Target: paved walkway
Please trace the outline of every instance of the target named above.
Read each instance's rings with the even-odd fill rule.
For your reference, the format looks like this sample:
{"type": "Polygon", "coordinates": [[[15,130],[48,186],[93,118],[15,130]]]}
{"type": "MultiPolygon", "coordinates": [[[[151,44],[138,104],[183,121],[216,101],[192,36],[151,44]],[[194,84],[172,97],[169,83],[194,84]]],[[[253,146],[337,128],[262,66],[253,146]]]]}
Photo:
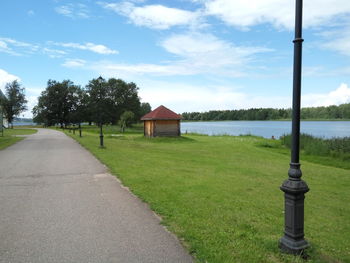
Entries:
{"type": "Polygon", "coordinates": [[[0,152],[0,262],[31,262],[35,263],[66,262],[78,263],[97,262],[192,262],[192,259],[173,235],[169,233],[159,224],[159,220],[147,206],[131,194],[119,184],[115,177],[108,174],[107,169],[88,152],[73,140],[62,133],[54,130],[39,129],[37,134],[31,135],[22,141],[0,152]]]}

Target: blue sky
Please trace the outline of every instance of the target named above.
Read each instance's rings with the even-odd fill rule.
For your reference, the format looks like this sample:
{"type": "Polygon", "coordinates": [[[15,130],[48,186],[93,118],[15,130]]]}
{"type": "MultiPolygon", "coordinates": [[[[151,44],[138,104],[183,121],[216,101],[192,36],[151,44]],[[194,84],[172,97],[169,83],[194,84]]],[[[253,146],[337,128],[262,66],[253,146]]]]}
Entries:
{"type": "MultiPolygon", "coordinates": [[[[150,103],[153,108],[162,104],[179,113],[187,111],[204,111],[214,109],[238,109],[256,107],[280,107],[287,108],[291,106],[294,23],[294,0],[178,0],[166,1],[134,0],[124,1],[64,0],[2,0],[0,6],[0,87],[3,91],[5,83],[18,78],[26,89],[29,109],[23,116],[31,117],[31,109],[36,103],[37,98],[45,87],[48,79],[59,80],[69,79],[83,87],[90,80],[101,75],[106,78],[113,77],[135,82],[140,87],[139,94],[142,101],[150,103]]],[[[304,2],[304,30],[302,106],[324,106],[350,102],[350,0],[309,0],[304,2]]]]}

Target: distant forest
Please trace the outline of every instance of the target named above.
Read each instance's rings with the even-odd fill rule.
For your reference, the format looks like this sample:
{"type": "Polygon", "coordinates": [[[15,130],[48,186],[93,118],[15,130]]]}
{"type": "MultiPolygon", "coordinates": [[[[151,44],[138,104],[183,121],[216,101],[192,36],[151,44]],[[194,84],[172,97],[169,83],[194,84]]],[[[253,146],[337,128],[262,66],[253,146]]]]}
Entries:
{"type": "MultiPolygon", "coordinates": [[[[287,119],[291,119],[292,111],[291,109],[284,109],[262,108],[253,108],[245,110],[216,110],[205,112],[186,112],[182,114],[183,120],[200,121],[208,121],[231,120],[270,120],[287,119]]],[[[350,119],[350,103],[342,104],[338,106],[318,107],[309,107],[301,109],[301,119],[307,120],[308,119],[318,119],[322,120],[333,119],[350,119]]]]}

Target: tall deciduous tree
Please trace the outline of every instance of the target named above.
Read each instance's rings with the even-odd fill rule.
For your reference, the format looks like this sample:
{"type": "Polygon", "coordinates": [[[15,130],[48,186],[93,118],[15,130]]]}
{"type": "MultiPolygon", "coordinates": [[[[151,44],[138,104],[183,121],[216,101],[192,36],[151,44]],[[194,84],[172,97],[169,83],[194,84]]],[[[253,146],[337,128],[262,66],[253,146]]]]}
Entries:
{"type": "Polygon", "coordinates": [[[84,90],[75,85],[69,80],[58,82],[54,80],[49,80],[46,88],[41,94],[38,100],[38,104],[33,109],[34,121],[38,123],[43,123],[48,126],[59,124],[62,126],[69,123],[94,122],[98,124],[115,124],[119,121],[121,114],[127,111],[133,112],[134,116],[133,121],[138,119],[144,112],[151,108],[148,103],[145,104],[142,112],[140,100],[138,96],[138,88],[135,83],[128,83],[120,79],[111,78],[107,80],[100,78],[98,79],[92,79],[86,86],[84,90]]]}
{"type": "Polygon", "coordinates": [[[8,121],[12,126],[13,128],[13,122],[14,118],[27,109],[26,105],[27,101],[25,98],[25,88],[19,84],[17,80],[12,81],[14,82],[8,83],[7,83],[5,87],[5,91],[6,97],[2,97],[1,99],[1,103],[3,108],[4,114],[8,121]]]}
{"type": "Polygon", "coordinates": [[[61,82],[58,82],[54,80],[48,80],[47,88],[43,91],[38,99],[38,103],[33,109],[34,121],[39,123],[43,123],[48,126],[60,123],[61,127],[70,123],[79,123],[83,120],[84,98],[84,93],[82,89],[69,80],[65,80],[61,82]]]}
{"type": "Polygon", "coordinates": [[[89,97],[89,110],[94,122],[101,124],[116,124],[120,118],[121,114],[126,111],[132,111],[135,115],[139,115],[140,109],[140,100],[138,96],[138,88],[135,83],[128,83],[120,79],[111,78],[107,80],[103,79],[100,84],[98,79],[92,79],[86,87],[86,91],[89,97]]]}
{"type": "Polygon", "coordinates": [[[105,124],[110,122],[111,114],[113,110],[113,102],[109,93],[110,93],[105,79],[93,79],[86,85],[86,91],[88,95],[88,108],[90,115],[92,121],[100,125],[105,124]]]}

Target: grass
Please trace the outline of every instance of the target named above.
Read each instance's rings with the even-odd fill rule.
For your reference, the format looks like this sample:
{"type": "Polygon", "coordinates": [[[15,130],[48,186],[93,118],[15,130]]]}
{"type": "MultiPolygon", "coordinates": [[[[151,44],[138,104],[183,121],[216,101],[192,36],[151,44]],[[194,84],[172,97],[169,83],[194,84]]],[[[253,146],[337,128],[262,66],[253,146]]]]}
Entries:
{"type": "MultiPolygon", "coordinates": [[[[105,134],[105,149],[99,149],[98,133],[91,127],[89,132],[84,131],[82,138],[67,132],[108,166],[113,173],[140,198],[149,204],[152,209],[163,218],[162,222],[171,231],[175,233],[199,262],[305,262],[301,258],[279,253],[277,245],[278,239],[282,236],[284,215],[283,194],[278,188],[287,176],[289,155],[285,154],[285,150],[278,146],[279,142],[259,138],[252,136],[211,136],[187,135],[180,138],[145,138],[134,130],[121,136],[113,136],[109,133],[105,134]]],[[[311,243],[309,262],[350,262],[350,211],[349,202],[350,174],[348,170],[316,164],[303,160],[302,164],[303,176],[312,190],[306,195],[305,228],[306,237],[311,243]]]]}
{"type": "Polygon", "coordinates": [[[37,132],[37,130],[31,129],[15,128],[13,129],[4,129],[4,136],[2,137],[0,132],[0,150],[4,149],[21,140],[25,138],[23,137],[16,137],[16,135],[26,135],[33,134],[37,132]]]}
{"type": "MultiPolygon", "coordinates": [[[[339,138],[335,138],[327,139],[315,137],[311,135],[305,134],[301,134],[300,139],[300,145],[301,153],[305,160],[311,161],[316,163],[323,164],[336,167],[340,167],[346,169],[350,169],[350,137],[339,138]]],[[[291,142],[291,135],[284,135],[281,139],[282,144],[290,148],[291,142]]]]}

